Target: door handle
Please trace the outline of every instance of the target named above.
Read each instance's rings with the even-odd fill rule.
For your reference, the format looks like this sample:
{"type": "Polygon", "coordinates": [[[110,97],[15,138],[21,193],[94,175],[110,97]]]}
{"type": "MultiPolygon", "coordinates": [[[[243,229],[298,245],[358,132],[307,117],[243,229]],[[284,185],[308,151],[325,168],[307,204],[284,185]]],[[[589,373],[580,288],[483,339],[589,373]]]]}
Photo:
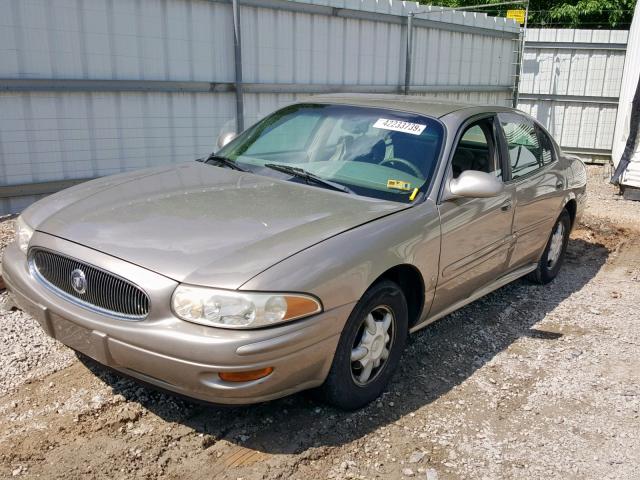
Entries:
{"type": "Polygon", "coordinates": [[[511,202],[507,202],[501,206],[501,211],[506,212],[510,210],[512,206],[512,204],[511,202]]]}

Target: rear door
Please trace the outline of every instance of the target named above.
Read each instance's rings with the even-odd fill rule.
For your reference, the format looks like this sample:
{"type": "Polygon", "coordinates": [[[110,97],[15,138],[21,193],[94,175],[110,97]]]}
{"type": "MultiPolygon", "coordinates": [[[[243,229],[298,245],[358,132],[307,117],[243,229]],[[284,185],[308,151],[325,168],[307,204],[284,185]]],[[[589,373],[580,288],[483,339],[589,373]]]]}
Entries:
{"type": "Polygon", "coordinates": [[[513,231],[515,242],[514,250],[509,261],[508,269],[512,270],[537,261],[548,239],[561,207],[563,197],[564,181],[557,168],[557,154],[547,133],[532,120],[522,115],[510,112],[497,114],[508,152],[509,159],[508,166],[511,178],[508,183],[515,192],[514,226],[513,231]]]}
{"type": "MultiPolygon", "coordinates": [[[[502,275],[507,265],[511,243],[514,195],[513,188],[506,185],[505,191],[495,198],[458,198],[442,201],[439,206],[442,236],[439,279],[431,314],[437,314],[457,301],[465,299],[477,290],[487,285],[502,275]]],[[[477,170],[492,174],[504,180],[505,165],[497,133],[499,126],[494,115],[472,119],[462,128],[446,174],[446,182],[467,170],[477,170]]]]}

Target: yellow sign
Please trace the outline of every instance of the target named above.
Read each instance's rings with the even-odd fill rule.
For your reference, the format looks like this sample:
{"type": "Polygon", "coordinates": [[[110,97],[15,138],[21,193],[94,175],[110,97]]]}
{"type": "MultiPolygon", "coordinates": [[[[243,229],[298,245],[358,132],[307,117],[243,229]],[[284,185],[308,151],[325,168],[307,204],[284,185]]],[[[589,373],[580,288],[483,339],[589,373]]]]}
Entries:
{"type": "Polygon", "coordinates": [[[391,189],[395,189],[409,191],[411,190],[411,183],[398,180],[388,179],[387,184],[387,188],[391,189]]]}
{"type": "Polygon", "coordinates": [[[515,9],[517,10],[507,10],[507,18],[513,19],[521,25],[525,23],[525,10],[519,9],[515,9]]]}

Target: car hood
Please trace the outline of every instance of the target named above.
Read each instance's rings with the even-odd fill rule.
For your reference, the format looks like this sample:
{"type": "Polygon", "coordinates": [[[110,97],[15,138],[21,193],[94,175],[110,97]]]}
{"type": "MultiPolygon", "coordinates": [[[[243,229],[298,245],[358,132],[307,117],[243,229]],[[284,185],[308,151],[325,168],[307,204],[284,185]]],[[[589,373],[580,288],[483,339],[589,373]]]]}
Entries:
{"type": "Polygon", "coordinates": [[[225,288],[236,288],[274,264],[310,246],[351,228],[404,208],[408,205],[347,195],[326,189],[194,162],[168,167],[152,169],[88,182],[51,196],[27,213],[26,219],[40,231],[78,243],[149,269],[181,282],[225,288]]]}

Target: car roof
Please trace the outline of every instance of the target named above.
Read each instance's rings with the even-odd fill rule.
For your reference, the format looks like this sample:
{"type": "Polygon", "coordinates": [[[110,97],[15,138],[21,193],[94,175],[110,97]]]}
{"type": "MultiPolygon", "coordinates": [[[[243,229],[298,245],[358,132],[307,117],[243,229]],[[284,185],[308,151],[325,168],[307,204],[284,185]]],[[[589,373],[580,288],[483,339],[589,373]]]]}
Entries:
{"type": "MultiPolygon", "coordinates": [[[[410,95],[376,94],[339,93],[337,94],[327,94],[315,95],[299,100],[300,103],[321,103],[340,104],[357,106],[374,107],[409,112],[439,118],[456,111],[467,109],[481,110],[484,108],[476,105],[424,96],[410,95]]],[[[513,109],[502,107],[483,107],[488,111],[508,111],[513,109]]]]}

